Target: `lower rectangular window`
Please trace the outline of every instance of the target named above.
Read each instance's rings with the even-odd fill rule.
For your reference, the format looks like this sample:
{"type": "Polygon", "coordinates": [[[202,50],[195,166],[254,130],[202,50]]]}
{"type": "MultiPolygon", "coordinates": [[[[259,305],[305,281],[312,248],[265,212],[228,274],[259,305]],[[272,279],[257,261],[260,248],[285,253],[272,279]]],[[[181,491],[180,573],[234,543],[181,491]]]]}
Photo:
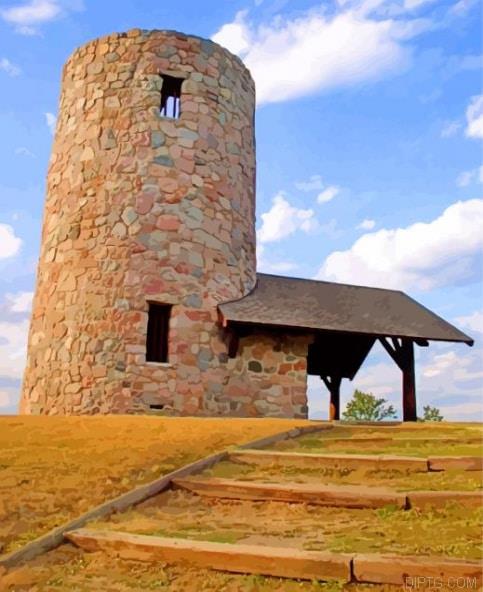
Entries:
{"type": "Polygon", "coordinates": [[[169,331],[169,324],[171,312],[171,305],[149,302],[146,353],[146,361],[163,363],[168,361],[169,331]]]}

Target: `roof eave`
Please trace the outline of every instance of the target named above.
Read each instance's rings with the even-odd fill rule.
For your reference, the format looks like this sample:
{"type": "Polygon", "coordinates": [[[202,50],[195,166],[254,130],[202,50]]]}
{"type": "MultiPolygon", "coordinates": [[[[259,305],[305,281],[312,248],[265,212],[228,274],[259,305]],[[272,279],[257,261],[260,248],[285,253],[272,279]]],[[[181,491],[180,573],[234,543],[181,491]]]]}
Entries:
{"type": "Polygon", "coordinates": [[[471,347],[474,345],[474,340],[470,337],[462,333],[462,337],[448,338],[440,338],[428,336],[414,335],[405,334],[405,335],[390,333],[382,333],[344,330],[325,327],[320,327],[282,324],[240,319],[228,318],[218,306],[223,327],[227,327],[230,324],[247,324],[256,326],[277,328],[293,330],[320,331],[328,331],[341,333],[373,336],[377,338],[382,337],[405,338],[414,340],[421,339],[426,339],[432,341],[454,343],[464,343],[471,347]]]}

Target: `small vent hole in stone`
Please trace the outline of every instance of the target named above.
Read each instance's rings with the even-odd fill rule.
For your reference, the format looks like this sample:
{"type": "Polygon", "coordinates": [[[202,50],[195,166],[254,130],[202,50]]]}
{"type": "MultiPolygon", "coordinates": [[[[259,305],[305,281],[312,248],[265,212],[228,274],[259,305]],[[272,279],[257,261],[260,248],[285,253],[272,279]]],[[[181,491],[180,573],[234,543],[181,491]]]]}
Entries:
{"type": "Polygon", "coordinates": [[[150,404],[149,407],[154,410],[163,410],[165,406],[164,404],[150,404]]]}
{"type": "Polygon", "coordinates": [[[168,75],[162,75],[162,82],[161,99],[160,112],[161,116],[176,119],[180,117],[181,87],[183,80],[180,78],[173,77],[168,75]]]}

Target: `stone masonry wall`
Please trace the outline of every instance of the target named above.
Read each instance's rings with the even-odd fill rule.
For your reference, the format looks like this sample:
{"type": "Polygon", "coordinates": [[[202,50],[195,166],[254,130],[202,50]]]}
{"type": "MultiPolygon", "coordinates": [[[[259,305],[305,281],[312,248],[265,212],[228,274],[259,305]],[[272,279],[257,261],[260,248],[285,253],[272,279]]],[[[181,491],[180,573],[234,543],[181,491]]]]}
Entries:
{"type": "MultiPolygon", "coordinates": [[[[293,395],[282,376],[271,386],[239,360],[228,360],[226,337],[218,322],[217,303],[245,296],[255,285],[255,160],[254,123],[255,89],[249,73],[238,58],[210,41],[173,32],[133,30],[92,41],[75,51],[64,67],[57,128],[49,166],[41,247],[21,405],[21,412],[57,414],[146,412],[155,403],[180,414],[222,415],[302,414],[301,377],[294,377],[293,395]],[[172,304],[168,364],[145,363],[148,301],[172,304]],[[181,118],[171,119],[160,116],[162,74],[182,78],[181,118]],[[236,386],[240,381],[252,386],[238,398],[236,386]],[[268,408],[261,402],[266,392],[268,408]],[[234,397],[227,406],[225,396],[234,397]],[[280,395],[278,404],[270,401],[280,395]]],[[[268,351],[255,353],[256,345],[246,344],[246,351],[268,359],[268,351]]]]}
{"type": "Polygon", "coordinates": [[[306,418],[308,413],[307,400],[307,361],[308,345],[314,339],[310,336],[304,336],[257,331],[253,334],[240,339],[237,357],[231,360],[230,378],[223,392],[223,396],[230,414],[238,413],[245,416],[262,416],[306,418]]]}

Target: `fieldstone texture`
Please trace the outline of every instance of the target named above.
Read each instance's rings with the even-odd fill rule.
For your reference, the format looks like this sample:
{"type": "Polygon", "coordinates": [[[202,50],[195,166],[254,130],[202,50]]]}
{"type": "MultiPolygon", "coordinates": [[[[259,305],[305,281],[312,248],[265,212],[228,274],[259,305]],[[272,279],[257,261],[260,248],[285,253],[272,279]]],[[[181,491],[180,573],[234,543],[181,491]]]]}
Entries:
{"type": "Polygon", "coordinates": [[[242,338],[236,359],[228,358],[229,337],[218,321],[217,304],[244,296],[255,286],[255,158],[254,123],[255,89],[250,74],[239,59],[213,42],[175,32],[134,30],[97,39],[76,50],[64,67],[57,129],[49,166],[41,249],[20,412],[45,414],[144,413],[153,405],[175,414],[306,417],[306,338],[258,336],[242,338]],[[172,304],[168,364],[145,363],[149,301],[172,304]],[[177,119],[162,117],[160,111],[162,74],[182,79],[181,116],[177,119]]]}

